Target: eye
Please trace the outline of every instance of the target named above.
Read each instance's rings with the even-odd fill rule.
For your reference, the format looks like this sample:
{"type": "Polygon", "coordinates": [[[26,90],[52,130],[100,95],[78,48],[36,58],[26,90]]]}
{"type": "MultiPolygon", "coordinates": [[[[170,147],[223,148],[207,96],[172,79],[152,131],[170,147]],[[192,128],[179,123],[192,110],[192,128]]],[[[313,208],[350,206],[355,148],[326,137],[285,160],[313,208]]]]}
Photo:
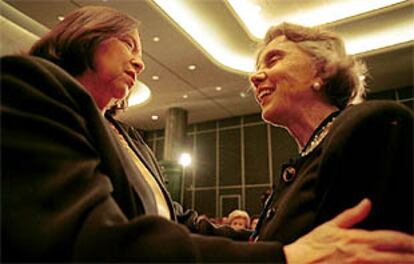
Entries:
{"type": "Polygon", "coordinates": [[[275,50],[270,52],[269,52],[265,58],[265,62],[266,66],[270,67],[272,66],[282,59],[284,55],[284,52],[279,50],[275,50]]]}
{"type": "Polygon", "coordinates": [[[267,60],[267,64],[270,66],[273,65],[281,59],[283,57],[279,54],[274,54],[267,60]]]}
{"type": "Polygon", "coordinates": [[[134,48],[134,44],[132,40],[128,39],[121,39],[122,43],[123,41],[124,43],[128,48],[128,49],[132,51],[134,48]]]}

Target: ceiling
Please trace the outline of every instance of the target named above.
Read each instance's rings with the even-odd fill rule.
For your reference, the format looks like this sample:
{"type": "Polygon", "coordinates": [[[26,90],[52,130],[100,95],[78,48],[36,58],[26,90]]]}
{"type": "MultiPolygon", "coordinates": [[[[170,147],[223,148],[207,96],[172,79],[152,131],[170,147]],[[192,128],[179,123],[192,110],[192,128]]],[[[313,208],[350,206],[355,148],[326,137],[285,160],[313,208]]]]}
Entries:
{"type": "MultiPolygon", "coordinates": [[[[147,67],[139,79],[151,89],[151,97],[146,103],[131,107],[120,116],[123,120],[141,129],[148,130],[164,128],[167,110],[172,107],[178,107],[188,110],[188,123],[194,123],[255,113],[260,111],[250,92],[247,72],[237,65],[237,54],[232,52],[242,50],[240,53],[254,58],[253,54],[257,39],[227,1],[211,0],[156,0],[156,2],[169,2],[176,11],[180,2],[187,3],[192,8],[192,15],[201,22],[201,28],[195,23],[187,24],[181,27],[158,4],[149,0],[38,0],[6,0],[4,2],[45,26],[49,28],[58,22],[58,16],[63,16],[74,9],[86,5],[106,5],[123,11],[135,17],[142,22],[141,31],[144,52],[142,56],[147,67]],[[216,43],[227,45],[228,52],[234,60],[227,61],[221,60],[213,54],[219,49],[216,43]],[[207,38],[209,47],[214,47],[212,52],[208,47],[202,47],[201,42],[189,35],[191,31],[207,38]],[[189,70],[188,65],[196,65],[196,70],[189,70]],[[159,120],[152,120],[151,115],[159,115],[159,120]],[[153,80],[154,75],[159,76],[159,80],[153,80]],[[153,37],[158,37],[159,41],[155,42],[153,37]]],[[[401,43],[388,43],[383,47],[354,53],[366,61],[370,71],[369,89],[373,92],[413,85],[413,39],[400,41],[401,43]]],[[[414,25],[413,1],[404,1],[388,7],[347,17],[336,16],[341,20],[322,22],[343,36],[345,40],[353,38],[360,40],[358,48],[368,41],[362,37],[374,38],[380,35],[380,30],[399,23],[414,25]]],[[[305,12],[307,8],[323,5],[337,0],[254,0],[265,11],[268,18],[270,10],[282,18],[292,13],[305,12]],[[276,3],[282,4],[278,9],[276,3]]],[[[402,36],[412,35],[401,32],[386,38],[392,41],[402,36]]],[[[42,30],[26,29],[36,35],[41,35],[42,30]]],[[[341,2],[356,2],[353,0],[342,0],[341,2]]],[[[381,0],[364,0],[373,2],[381,0]]],[[[312,22],[311,18],[305,21],[312,22]]]]}

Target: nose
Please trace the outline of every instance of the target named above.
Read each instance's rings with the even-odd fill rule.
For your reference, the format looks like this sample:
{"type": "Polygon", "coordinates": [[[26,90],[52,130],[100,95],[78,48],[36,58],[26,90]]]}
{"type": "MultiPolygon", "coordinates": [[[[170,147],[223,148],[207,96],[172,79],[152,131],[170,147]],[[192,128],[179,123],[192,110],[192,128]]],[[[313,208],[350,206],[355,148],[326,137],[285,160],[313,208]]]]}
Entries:
{"type": "Polygon", "coordinates": [[[131,63],[137,75],[138,75],[144,70],[145,66],[145,65],[141,57],[135,56],[137,57],[134,57],[131,61],[131,63]]]}
{"type": "Polygon", "coordinates": [[[254,86],[256,89],[260,83],[264,81],[267,77],[267,74],[263,71],[259,71],[257,72],[256,72],[251,75],[250,76],[250,80],[254,86]]]}

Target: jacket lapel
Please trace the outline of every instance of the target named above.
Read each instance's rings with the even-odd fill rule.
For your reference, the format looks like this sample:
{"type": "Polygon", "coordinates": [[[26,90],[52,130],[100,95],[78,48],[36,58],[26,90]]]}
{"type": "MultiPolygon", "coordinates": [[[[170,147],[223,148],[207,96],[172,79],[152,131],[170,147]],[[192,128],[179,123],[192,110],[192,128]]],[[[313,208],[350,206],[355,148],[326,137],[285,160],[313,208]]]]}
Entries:
{"type": "Polygon", "coordinates": [[[171,213],[171,219],[177,220],[171,196],[166,188],[162,174],[158,163],[152,153],[152,152],[144,141],[139,133],[135,133],[135,140],[133,141],[126,131],[124,127],[116,120],[111,116],[108,115],[107,118],[118,130],[126,140],[129,146],[140,159],[146,167],[151,173],[160,188],[161,189],[166,200],[171,213]]]}

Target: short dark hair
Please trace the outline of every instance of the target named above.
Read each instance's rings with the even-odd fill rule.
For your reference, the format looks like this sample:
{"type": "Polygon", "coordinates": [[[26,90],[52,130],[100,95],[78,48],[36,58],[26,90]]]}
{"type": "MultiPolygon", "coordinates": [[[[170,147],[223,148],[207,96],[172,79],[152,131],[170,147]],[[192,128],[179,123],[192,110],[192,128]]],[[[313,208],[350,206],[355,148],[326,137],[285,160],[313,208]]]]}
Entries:
{"type": "Polygon", "coordinates": [[[88,69],[94,69],[93,58],[97,46],[103,41],[109,38],[124,35],[138,28],[139,22],[132,17],[112,8],[100,6],[85,6],[74,11],[69,14],[48,33],[34,44],[28,53],[31,55],[41,57],[50,61],[58,65],[75,77],[80,75],[88,69]]]}

